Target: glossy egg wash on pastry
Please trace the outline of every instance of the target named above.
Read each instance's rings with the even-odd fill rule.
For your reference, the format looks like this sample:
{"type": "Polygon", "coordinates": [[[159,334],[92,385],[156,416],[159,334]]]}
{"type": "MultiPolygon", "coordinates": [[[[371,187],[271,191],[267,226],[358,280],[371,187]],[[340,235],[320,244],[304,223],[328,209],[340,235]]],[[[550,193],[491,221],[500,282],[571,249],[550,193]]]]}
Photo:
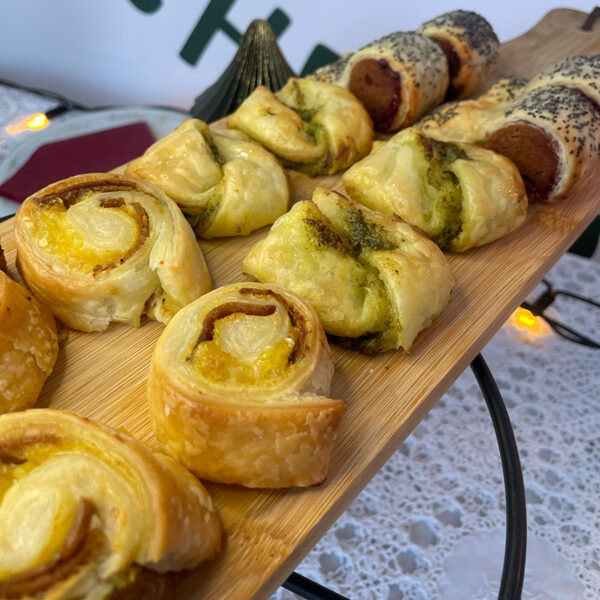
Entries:
{"type": "Polygon", "coordinates": [[[397,217],[370,209],[329,190],[317,188],[311,201],[299,201],[288,213],[276,221],[268,235],[251,248],[243,263],[244,273],[257,280],[281,285],[306,298],[314,307],[327,331],[336,342],[370,353],[402,348],[409,350],[418,333],[430,324],[449,301],[454,279],[444,255],[431,240],[397,217]]]}
{"type": "Polygon", "coordinates": [[[107,174],[91,174],[72,177],[47,187],[25,200],[15,218],[15,231],[18,254],[17,265],[24,279],[33,292],[65,325],[86,331],[103,330],[114,320],[138,327],[144,313],[165,323],[181,307],[210,289],[210,278],[201,252],[191,228],[173,201],[158,188],[139,179],[107,174]]]}
{"type": "Polygon", "coordinates": [[[220,547],[221,527],[207,492],[191,474],[167,457],[154,454],[130,437],[67,412],[46,409],[34,410],[0,416],[0,596],[7,599],[94,600],[139,596],[148,599],[169,598],[164,572],[191,568],[214,555],[220,547]]]}
{"type": "Polygon", "coordinates": [[[149,380],[150,408],[155,431],[164,449],[202,478],[252,487],[280,487],[313,485],[323,480],[327,472],[336,430],[345,408],[343,401],[328,398],[333,369],[333,361],[323,330],[313,309],[305,300],[282,288],[255,283],[239,283],[217,289],[182,310],[163,332],[153,355],[149,380]]]}

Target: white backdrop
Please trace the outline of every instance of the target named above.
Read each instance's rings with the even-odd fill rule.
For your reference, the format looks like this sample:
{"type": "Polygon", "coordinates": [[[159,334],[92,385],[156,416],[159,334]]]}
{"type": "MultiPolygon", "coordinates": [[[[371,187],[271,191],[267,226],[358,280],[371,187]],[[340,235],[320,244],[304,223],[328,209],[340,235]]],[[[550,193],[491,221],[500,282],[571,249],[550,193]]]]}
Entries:
{"type": "MultiPolygon", "coordinates": [[[[156,104],[190,108],[196,96],[215,80],[233,57],[237,45],[222,31],[216,31],[196,65],[185,61],[179,54],[209,4],[214,9],[232,3],[226,0],[98,0],[5,0],[0,5],[0,77],[56,91],[80,102],[94,106],[112,104],[156,104]]],[[[279,39],[280,45],[292,68],[299,73],[314,47],[320,43],[339,53],[353,50],[390,31],[414,29],[423,21],[458,7],[457,3],[449,0],[400,2],[396,0],[295,0],[235,0],[224,17],[232,27],[243,32],[253,18],[265,18],[278,8],[288,16],[291,22],[279,39]]],[[[509,0],[488,3],[464,0],[458,6],[480,12],[491,22],[502,42],[516,37],[530,28],[556,4],[547,0],[509,0]]],[[[594,7],[594,2],[573,1],[571,7],[588,12],[594,7]]]]}

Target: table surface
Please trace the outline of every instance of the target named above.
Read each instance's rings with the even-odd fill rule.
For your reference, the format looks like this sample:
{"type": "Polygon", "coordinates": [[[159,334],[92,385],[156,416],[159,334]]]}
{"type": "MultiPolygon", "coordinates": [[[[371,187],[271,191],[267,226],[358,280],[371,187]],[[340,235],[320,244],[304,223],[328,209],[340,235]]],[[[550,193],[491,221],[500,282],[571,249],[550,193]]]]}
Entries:
{"type": "MultiPolygon", "coordinates": [[[[552,207],[533,207],[525,227],[492,245],[450,258],[458,283],[454,299],[442,317],[419,338],[412,354],[391,353],[368,359],[357,354],[335,349],[337,370],[332,393],[347,400],[349,408],[343,422],[327,482],[313,489],[269,492],[237,489],[225,486],[209,485],[224,522],[227,538],[225,550],[215,562],[187,577],[182,583],[178,597],[264,597],[279,584],[423,417],[537,282],[598,212],[599,203],[593,189],[598,173],[574,190],[564,202],[552,207]]],[[[501,62],[505,73],[509,65],[517,66],[519,74],[530,75],[564,55],[577,53],[556,43],[558,31],[569,31],[568,44],[581,36],[577,30],[584,14],[562,10],[553,12],[524,39],[503,45],[501,62]],[[548,46],[548,52],[532,54],[529,66],[526,60],[516,61],[520,46],[533,40],[538,48],[548,46]]],[[[100,407],[75,403],[80,411],[114,425],[125,425],[139,437],[154,444],[147,419],[124,423],[120,408],[125,399],[134,406],[143,405],[143,377],[124,392],[111,390],[112,402],[100,407]]],[[[255,241],[252,236],[229,243],[229,259],[217,242],[202,243],[217,286],[241,277],[238,256],[255,241]]],[[[40,404],[73,408],[74,399],[61,394],[61,389],[72,389],[75,380],[69,376],[68,365],[63,364],[44,391],[40,404]]],[[[411,527],[411,536],[425,544],[432,531],[426,520],[411,527]]],[[[160,329],[158,324],[150,323],[128,335],[147,337],[150,346],[160,329]]],[[[79,396],[98,391],[97,381],[92,372],[79,388],[79,396]]],[[[70,333],[68,343],[95,344],[99,336],[70,333]]],[[[582,51],[598,51],[598,36],[581,38],[578,48],[582,51]]],[[[11,245],[10,222],[0,228],[9,251],[9,259],[15,257],[11,245]]],[[[124,335],[124,329],[116,327],[102,336],[108,344],[124,335]]],[[[316,183],[295,175],[295,184],[305,192],[316,183]]],[[[324,562],[326,571],[336,570],[334,559],[329,568],[324,562]]],[[[334,187],[338,181],[329,177],[327,183],[334,187]]],[[[403,566],[410,571],[411,559],[403,566]]]]}

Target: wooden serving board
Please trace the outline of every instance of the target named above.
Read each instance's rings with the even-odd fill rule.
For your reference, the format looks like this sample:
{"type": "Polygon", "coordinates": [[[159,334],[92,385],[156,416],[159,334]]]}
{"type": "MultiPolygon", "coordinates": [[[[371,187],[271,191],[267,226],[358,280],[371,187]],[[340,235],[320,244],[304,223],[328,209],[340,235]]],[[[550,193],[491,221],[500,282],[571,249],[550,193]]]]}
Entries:
{"type": "MultiPolygon", "coordinates": [[[[566,199],[554,206],[530,206],[527,222],[516,232],[490,245],[448,257],[457,280],[452,302],[430,328],[419,335],[410,354],[399,351],[371,357],[334,347],[336,369],[331,396],[344,399],[349,407],[340,428],[328,479],[314,488],[267,491],[207,483],[225,528],[224,547],[215,561],[181,577],[171,597],[181,600],[266,598],[275,590],[402,442],[537,283],[600,211],[600,168],[573,190],[566,199]]],[[[146,382],[151,353],[164,326],[148,321],[139,330],[114,325],[106,333],[90,334],[70,331],[61,348],[57,364],[43,391],[37,406],[68,409],[116,427],[120,427],[156,448],[146,405],[146,382]]],[[[600,23],[590,32],[580,31],[586,14],[561,8],[551,12],[524,36],[501,46],[500,73],[532,76],[544,67],[564,57],[581,53],[600,53],[600,23]]],[[[247,237],[201,242],[216,287],[243,279],[240,262],[250,247],[267,233],[267,227],[247,237]]],[[[317,185],[342,190],[339,176],[313,179],[291,172],[296,198],[309,198],[317,185]]],[[[10,266],[10,275],[16,276],[12,219],[0,225],[0,235],[10,266]]]]}

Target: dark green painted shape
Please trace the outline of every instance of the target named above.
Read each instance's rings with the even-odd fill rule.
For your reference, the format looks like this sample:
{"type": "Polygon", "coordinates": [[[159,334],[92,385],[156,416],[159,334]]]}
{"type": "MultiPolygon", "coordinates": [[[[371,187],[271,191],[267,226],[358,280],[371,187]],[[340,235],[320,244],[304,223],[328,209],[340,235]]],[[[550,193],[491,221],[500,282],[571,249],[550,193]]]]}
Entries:
{"type": "Polygon", "coordinates": [[[300,74],[301,78],[313,72],[317,69],[338,60],[340,56],[329,48],[319,43],[313,50],[306,62],[300,74]]]}
{"type": "Polygon", "coordinates": [[[143,12],[148,14],[156,12],[162,5],[162,0],[131,0],[132,4],[138,9],[143,12]]]}
{"type": "Polygon", "coordinates": [[[269,24],[273,30],[277,38],[285,31],[291,22],[291,21],[287,14],[280,9],[276,8],[267,19],[269,24]]]}
{"type": "Polygon", "coordinates": [[[597,216],[570,248],[568,251],[585,257],[591,257],[594,253],[598,245],[600,236],[600,216],[597,216]]]}

